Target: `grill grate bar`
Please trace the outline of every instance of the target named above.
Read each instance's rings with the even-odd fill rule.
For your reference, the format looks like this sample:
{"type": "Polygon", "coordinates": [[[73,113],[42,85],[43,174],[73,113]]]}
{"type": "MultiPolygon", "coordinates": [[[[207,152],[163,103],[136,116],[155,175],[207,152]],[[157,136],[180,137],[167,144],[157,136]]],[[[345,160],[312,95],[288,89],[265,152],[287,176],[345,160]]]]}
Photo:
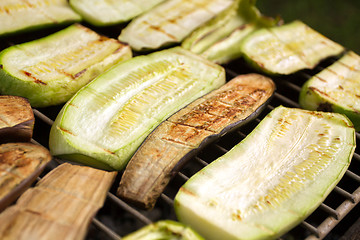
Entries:
{"type": "Polygon", "coordinates": [[[355,197],[351,194],[338,186],[336,186],[333,191],[341,195],[352,202],[353,203],[355,203],[355,197]]]}
{"type": "Polygon", "coordinates": [[[163,193],[159,196],[170,206],[173,206],[174,202],[170,197],[163,193]]]}
{"type": "Polygon", "coordinates": [[[319,206],[319,207],[326,212],[331,216],[335,218],[337,221],[339,218],[339,213],[335,210],[327,205],[323,203],[319,206]]]}
{"type": "Polygon", "coordinates": [[[99,230],[106,234],[107,237],[112,240],[120,240],[121,238],[120,236],[109,228],[96,218],[93,218],[93,222],[92,222],[95,227],[99,230]]]}
{"type": "Polygon", "coordinates": [[[113,201],[119,206],[125,210],[130,213],[142,222],[142,223],[147,224],[151,224],[152,222],[149,218],[144,215],[137,210],[126,203],[120,199],[110,192],[108,192],[108,197],[113,201]]]}
{"type": "Polygon", "coordinates": [[[278,99],[292,107],[298,108],[300,107],[298,103],[284,96],[277,92],[275,92],[274,97],[278,98],[278,99]]]}
{"type": "Polygon", "coordinates": [[[335,210],[338,214],[338,219],[334,219],[333,217],[328,217],[319,225],[317,229],[318,231],[315,237],[314,235],[313,235],[306,238],[305,240],[315,240],[322,239],[327,235],[328,235],[333,228],[352,210],[359,201],[360,197],[360,187],[353,193],[354,197],[352,198],[356,199],[356,201],[346,200],[335,210]]]}
{"type": "Polygon", "coordinates": [[[41,119],[42,121],[50,126],[55,122],[52,120],[44,114],[36,109],[33,109],[34,115],[41,119]]]}
{"type": "Polygon", "coordinates": [[[359,176],[351,171],[349,170],[347,170],[346,173],[346,175],[350,177],[358,182],[360,182],[360,176],[359,176]]]}

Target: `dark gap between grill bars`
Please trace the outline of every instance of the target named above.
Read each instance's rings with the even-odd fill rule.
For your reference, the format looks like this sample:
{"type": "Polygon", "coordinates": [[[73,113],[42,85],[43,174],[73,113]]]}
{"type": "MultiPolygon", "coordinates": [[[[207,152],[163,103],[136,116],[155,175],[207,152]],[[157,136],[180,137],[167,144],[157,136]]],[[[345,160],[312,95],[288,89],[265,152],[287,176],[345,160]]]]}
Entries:
{"type": "MultiPolygon", "coordinates": [[[[174,196],[181,185],[196,172],[226,152],[247,136],[266,114],[279,105],[290,107],[299,107],[298,96],[302,85],[307,79],[335,61],[335,58],[328,58],[313,70],[304,70],[290,76],[280,77],[271,77],[277,85],[276,93],[270,103],[258,118],[235,131],[224,136],[216,142],[207,147],[196,156],[177,174],[164,191],[153,210],[147,211],[135,208],[118,198],[115,194],[117,185],[121,176],[121,172],[108,193],[104,206],[95,217],[90,226],[86,239],[90,240],[105,239],[119,239],[123,236],[157,220],[166,219],[177,220],[172,205],[174,196]]],[[[341,181],[320,206],[307,219],[280,238],[284,240],[303,239],[311,240],[316,239],[339,239],[349,227],[359,218],[360,214],[358,203],[360,199],[360,154],[357,148],[349,168],[341,181]]],[[[42,109],[34,109],[35,118],[36,116],[33,142],[48,147],[48,135],[53,121],[62,106],[56,106],[42,109]]],[[[249,68],[243,60],[239,59],[224,66],[226,70],[228,80],[238,75],[257,71],[249,68]]],[[[6,39],[0,43],[0,50],[12,45],[48,35],[56,30],[52,29],[39,32],[26,38],[16,38],[6,39]]],[[[48,166],[42,176],[64,161],[55,158],[48,166]]],[[[357,142],[360,142],[360,134],[356,133],[357,142]]],[[[112,37],[110,31],[104,34],[112,37]]]]}

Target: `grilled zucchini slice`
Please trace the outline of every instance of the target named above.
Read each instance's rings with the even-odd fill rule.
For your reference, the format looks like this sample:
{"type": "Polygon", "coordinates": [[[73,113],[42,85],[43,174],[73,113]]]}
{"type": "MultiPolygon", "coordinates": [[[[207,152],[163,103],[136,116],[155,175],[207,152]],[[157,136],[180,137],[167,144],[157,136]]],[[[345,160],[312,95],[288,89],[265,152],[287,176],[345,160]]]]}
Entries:
{"type": "Polygon", "coordinates": [[[181,187],[175,198],[175,209],[180,222],[186,223],[206,239],[271,239],[280,236],[306,218],[311,212],[317,208],[339,181],[349,166],[355,147],[355,133],[352,123],[342,114],[317,112],[279,106],[267,115],[261,122],[245,139],[224,155],[210,164],[192,177],[181,187]]]}
{"type": "Polygon", "coordinates": [[[308,110],[331,111],[345,114],[353,123],[358,132],[360,129],[360,56],[350,50],[341,58],[330,66],[314,76],[305,83],[302,88],[299,99],[300,106],[308,110]]]}
{"type": "Polygon", "coordinates": [[[135,151],[150,132],[161,122],[172,114],[191,102],[212,90],[217,88],[225,83],[225,74],[223,68],[179,47],[178,47],[136,57],[120,64],[98,77],[75,94],[73,98],[68,101],[59,114],[50,131],[50,149],[52,154],[63,158],[80,162],[99,168],[120,170],[124,167],[135,151]]]}
{"type": "Polygon", "coordinates": [[[129,234],[122,238],[124,240],[157,240],[162,239],[167,240],[165,239],[178,240],[205,240],[203,238],[189,227],[182,224],[178,222],[170,220],[162,220],[148,225],[130,234],[129,234]]]}
{"type": "Polygon", "coordinates": [[[287,75],[303,69],[312,69],[322,60],[328,57],[340,54],[344,51],[344,47],[327,38],[300,21],[299,20],[280,26],[276,26],[269,28],[260,29],[248,35],[242,42],[240,47],[246,59],[257,68],[271,74],[280,74],[287,75]]]}
{"type": "Polygon", "coordinates": [[[5,35],[38,28],[55,25],[71,23],[80,21],[81,19],[80,15],[74,12],[66,0],[0,0],[0,35],[5,35]]]}
{"type": "Polygon", "coordinates": [[[93,25],[98,26],[108,26],[126,22],[139,15],[149,10],[158,4],[165,0],[134,0],[130,1],[126,0],[120,0],[122,1],[114,0],[101,1],[95,0],[70,0],[69,2],[73,9],[81,15],[83,19],[93,25]]]}
{"type": "Polygon", "coordinates": [[[239,46],[242,40],[249,34],[259,28],[273,26],[277,20],[262,16],[260,12],[255,5],[255,1],[251,0],[237,0],[231,7],[224,11],[215,18],[197,29],[182,42],[182,47],[203,56],[212,61],[221,64],[223,64],[241,56],[241,50],[239,46]]]}
{"type": "Polygon", "coordinates": [[[93,31],[79,24],[74,25],[41,39],[9,47],[0,53],[0,93],[10,95],[15,95],[24,97],[28,99],[33,107],[43,107],[60,104],[66,101],[78,90],[97,76],[118,62],[131,58],[132,55],[130,47],[121,43],[117,40],[108,38],[100,35],[93,31]]]}
{"type": "Polygon", "coordinates": [[[234,0],[169,0],[160,4],[151,10],[132,20],[128,26],[123,29],[119,37],[120,41],[128,43],[135,51],[157,49],[161,47],[180,42],[193,31],[208,21],[214,18],[220,13],[233,5],[234,0]]]}
{"type": "Polygon", "coordinates": [[[238,76],[219,88],[193,102],[173,115],[168,119],[160,124],[148,137],[133,156],[127,166],[122,176],[118,191],[118,195],[124,199],[143,208],[153,208],[157,199],[166,187],[172,176],[176,175],[182,165],[183,165],[205,146],[220,137],[253,119],[266,107],[267,103],[275,91],[275,84],[271,79],[257,74],[248,74],[238,76]]]}

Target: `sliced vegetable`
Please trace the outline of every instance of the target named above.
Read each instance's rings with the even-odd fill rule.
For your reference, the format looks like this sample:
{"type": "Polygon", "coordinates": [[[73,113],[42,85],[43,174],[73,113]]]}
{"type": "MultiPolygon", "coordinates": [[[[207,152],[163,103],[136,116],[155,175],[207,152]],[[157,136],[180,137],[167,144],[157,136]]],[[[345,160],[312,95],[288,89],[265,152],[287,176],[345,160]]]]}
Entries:
{"type": "Polygon", "coordinates": [[[103,205],[108,191],[112,184],[117,173],[103,171],[89,167],[73,165],[66,163],[57,167],[40,180],[35,187],[27,190],[18,200],[16,204],[8,208],[0,214],[0,235],[5,239],[51,239],[55,240],[72,239],[84,239],[86,235],[89,224],[96,213],[103,205]]]}
{"type": "Polygon", "coordinates": [[[63,107],[51,129],[50,136],[50,149],[53,154],[63,158],[80,162],[99,168],[120,170],[124,167],[135,151],[150,132],[160,123],[172,114],[191,102],[212,90],[217,88],[225,83],[225,74],[223,68],[179,47],[136,57],[118,65],[97,78],[83,88],[63,107]]]}
{"type": "Polygon", "coordinates": [[[351,121],[341,114],[333,113],[316,112],[279,106],[264,118],[258,126],[240,143],[221,157],[213,162],[193,176],[181,187],[175,198],[175,210],[180,221],[190,226],[206,239],[272,239],[280,236],[303,220],[321,204],[326,197],[341,179],[348,167],[355,149],[355,132],[351,121]]]}
{"type": "Polygon", "coordinates": [[[353,124],[358,132],[360,129],[360,56],[351,51],[346,53],[343,57],[311,78],[304,84],[300,93],[299,104],[304,108],[309,110],[330,111],[346,114],[353,124]]]}
{"type": "Polygon", "coordinates": [[[0,212],[3,210],[13,202],[33,183],[43,170],[52,157],[47,149],[41,146],[30,143],[8,143],[0,145],[0,212]]]}
{"type": "Polygon", "coordinates": [[[245,38],[240,47],[246,59],[255,66],[263,71],[273,74],[291,74],[302,69],[312,69],[322,60],[331,56],[337,55],[344,51],[344,47],[327,38],[300,21],[295,21],[284,25],[261,29],[250,34],[245,38]]]}
{"type": "Polygon", "coordinates": [[[205,146],[226,133],[242,125],[256,117],[266,105],[275,90],[275,85],[272,80],[263,76],[256,74],[239,75],[220,88],[196,100],[183,109],[178,112],[162,123],[150,134],[131,159],[126,168],[123,175],[117,192],[120,197],[130,202],[143,208],[153,208],[158,198],[163,191],[170,180],[176,174],[180,167],[205,146]]]}
{"type": "Polygon", "coordinates": [[[137,16],[149,10],[158,4],[165,0],[134,0],[130,1],[126,0],[120,0],[122,1],[114,0],[101,1],[95,0],[70,0],[69,2],[72,7],[82,16],[84,20],[96,26],[107,26],[117,24],[128,21],[137,16]]]}
{"type": "Polygon", "coordinates": [[[81,21],[81,16],[74,12],[66,0],[0,0],[0,35],[15,33],[21,31],[55,25],[71,23],[81,21]]]}
{"type": "Polygon", "coordinates": [[[99,35],[91,30],[78,24],[75,24],[63,30],[39,40],[12,46],[4,50],[0,54],[0,92],[4,94],[22,96],[28,98],[32,106],[37,107],[43,107],[60,104],[66,101],[78,90],[97,76],[118,62],[131,58],[131,50],[129,46],[123,44],[116,40],[99,35]]]}
{"type": "Polygon", "coordinates": [[[31,140],[33,133],[34,124],[35,120],[33,111],[27,99],[21,97],[13,96],[8,96],[0,95],[0,143],[13,142],[27,142],[31,140]]]}
{"type": "Polygon", "coordinates": [[[160,4],[151,10],[132,20],[128,26],[123,29],[119,37],[120,40],[129,44],[133,49],[138,51],[142,50],[155,49],[168,45],[180,42],[193,31],[197,28],[215,17],[223,11],[232,6],[235,0],[169,0],[160,4]]]}
{"type": "Polygon", "coordinates": [[[201,55],[212,61],[220,64],[228,62],[242,55],[241,50],[239,47],[242,40],[250,33],[259,28],[273,26],[276,22],[276,20],[262,16],[258,9],[255,6],[255,1],[251,0],[236,0],[233,4],[233,6],[224,11],[215,18],[197,29],[183,41],[182,46],[184,48],[201,55]]]}
{"type": "Polygon", "coordinates": [[[157,240],[161,239],[178,240],[203,240],[203,238],[190,228],[178,222],[173,221],[169,220],[163,220],[148,225],[122,238],[124,240],[157,240]]]}

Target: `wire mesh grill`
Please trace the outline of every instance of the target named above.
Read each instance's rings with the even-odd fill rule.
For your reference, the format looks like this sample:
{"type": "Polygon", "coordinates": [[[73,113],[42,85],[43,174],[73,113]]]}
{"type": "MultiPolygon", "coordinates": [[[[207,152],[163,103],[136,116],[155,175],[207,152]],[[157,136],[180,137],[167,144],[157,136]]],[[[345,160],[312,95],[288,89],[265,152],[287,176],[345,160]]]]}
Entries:
{"type": "MultiPolygon", "coordinates": [[[[265,110],[254,120],[236,130],[224,136],[216,142],[205,148],[187,164],[183,168],[172,180],[159,199],[153,210],[145,211],[129,205],[114,195],[121,176],[120,172],[108,194],[104,206],[95,217],[91,225],[86,239],[119,239],[123,236],[155,221],[166,219],[176,220],[173,205],[173,200],[177,191],[186,180],[209,163],[224,154],[251,132],[267,113],[279,105],[290,107],[298,107],[298,97],[302,84],[310,77],[337,59],[328,59],[320,64],[315,70],[306,70],[290,76],[282,77],[271,77],[277,85],[277,89],[272,100],[265,110]]],[[[360,150],[357,148],[349,168],[345,175],[328,197],[312,215],[281,238],[282,239],[337,239],[356,221],[359,215],[359,208],[357,204],[360,200],[360,150]]],[[[36,118],[34,131],[33,142],[48,147],[48,137],[51,126],[62,106],[56,106],[42,109],[33,109],[36,118]]],[[[228,80],[238,75],[256,71],[251,69],[241,60],[236,60],[225,66],[228,80]]],[[[31,40],[26,38],[19,39],[7,39],[0,44],[0,50],[15,43],[31,40]]],[[[62,162],[60,159],[54,158],[43,174],[45,174],[62,162]]],[[[34,39],[48,34],[46,31],[30,37],[34,39]]],[[[102,29],[102,33],[111,36],[108,29],[102,29]]],[[[356,133],[356,140],[358,144],[360,134],[356,133]]]]}

